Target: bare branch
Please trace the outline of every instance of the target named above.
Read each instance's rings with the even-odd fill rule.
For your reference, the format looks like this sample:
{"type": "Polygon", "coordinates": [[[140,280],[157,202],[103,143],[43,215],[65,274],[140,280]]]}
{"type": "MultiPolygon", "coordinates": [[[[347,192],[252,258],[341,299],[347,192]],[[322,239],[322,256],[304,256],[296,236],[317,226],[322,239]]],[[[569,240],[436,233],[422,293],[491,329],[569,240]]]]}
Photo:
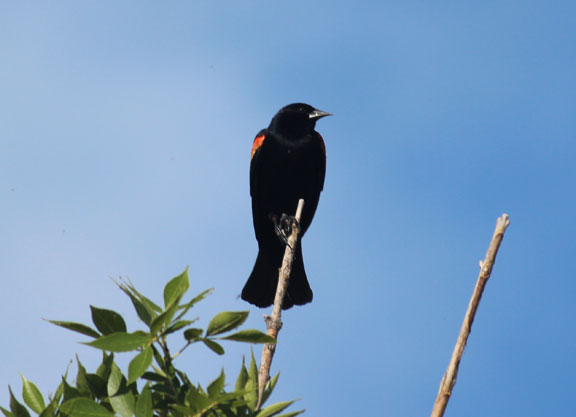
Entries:
{"type": "Polygon", "coordinates": [[[437,397],[430,417],[442,417],[456,382],[460,361],[468,339],[474,319],[477,310],[486,284],[491,274],[499,247],[501,243],[506,229],[510,223],[509,218],[507,214],[503,214],[497,221],[496,227],[484,261],[480,261],[480,270],[477,282],[464,319],[448,368],[442,379],[437,397]]]}
{"type": "MultiPolygon", "coordinates": [[[[272,314],[271,316],[265,316],[265,320],[267,328],[267,334],[276,339],[279,331],[282,326],[281,316],[282,306],[291,273],[292,264],[294,257],[294,251],[298,242],[299,227],[293,227],[290,235],[286,247],[281,267],[279,271],[279,277],[275,297],[272,314]]],[[[276,344],[265,344],[263,348],[261,362],[259,372],[259,391],[257,408],[260,407],[265,387],[269,379],[270,369],[273,357],[275,352],[276,344]]],[[[300,198],[297,208],[295,218],[298,224],[299,224],[304,204],[304,200],[300,198]]]]}

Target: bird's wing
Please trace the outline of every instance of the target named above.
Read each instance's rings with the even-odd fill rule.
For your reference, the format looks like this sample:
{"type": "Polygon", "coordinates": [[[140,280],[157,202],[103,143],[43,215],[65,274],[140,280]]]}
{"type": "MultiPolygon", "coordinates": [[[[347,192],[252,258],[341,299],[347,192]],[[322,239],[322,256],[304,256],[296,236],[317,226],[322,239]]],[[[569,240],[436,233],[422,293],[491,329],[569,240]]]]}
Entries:
{"type": "Polygon", "coordinates": [[[251,152],[250,171],[250,195],[254,196],[258,187],[257,181],[259,177],[256,172],[258,165],[259,167],[260,150],[266,138],[266,130],[262,129],[256,136],[254,140],[251,152]]]}
{"type": "Polygon", "coordinates": [[[319,179],[320,189],[322,192],[324,185],[325,178],[326,164],[326,149],[324,141],[321,135],[317,132],[316,133],[316,134],[319,140],[319,142],[321,149],[321,159],[319,169],[319,179]]]}

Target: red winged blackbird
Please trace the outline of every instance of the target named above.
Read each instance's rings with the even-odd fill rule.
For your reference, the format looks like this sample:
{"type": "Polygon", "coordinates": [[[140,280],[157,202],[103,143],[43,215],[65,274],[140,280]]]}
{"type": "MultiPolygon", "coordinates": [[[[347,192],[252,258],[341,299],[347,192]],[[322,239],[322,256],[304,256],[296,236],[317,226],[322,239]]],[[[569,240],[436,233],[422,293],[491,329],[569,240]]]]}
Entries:
{"type": "MultiPolygon", "coordinates": [[[[300,197],[305,200],[302,216],[300,222],[300,238],[305,234],[313,219],[324,183],[326,162],[325,146],[321,135],[314,130],[317,120],[331,114],[302,103],[295,103],[284,107],[275,115],[267,129],[260,130],[253,143],[250,170],[250,186],[254,229],[259,248],[258,256],[252,272],[242,291],[242,299],[259,307],[266,307],[273,304],[278,280],[279,269],[281,265],[285,247],[285,235],[291,228],[286,226],[286,219],[290,225],[300,197]]],[[[300,241],[297,245],[289,283],[282,307],[286,309],[311,302],[313,294],[308,282],[304,267],[300,241]]]]}

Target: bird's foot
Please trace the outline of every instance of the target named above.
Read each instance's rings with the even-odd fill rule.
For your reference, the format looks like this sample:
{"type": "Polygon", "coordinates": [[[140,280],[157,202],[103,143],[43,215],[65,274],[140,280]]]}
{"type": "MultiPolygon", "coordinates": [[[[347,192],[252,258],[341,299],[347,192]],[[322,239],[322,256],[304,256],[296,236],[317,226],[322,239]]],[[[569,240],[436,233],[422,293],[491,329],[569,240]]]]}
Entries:
{"type": "Polygon", "coordinates": [[[294,227],[299,231],[299,223],[294,216],[290,216],[283,213],[278,221],[278,216],[274,216],[273,220],[274,224],[275,232],[277,236],[285,245],[289,246],[288,239],[294,227]]]}

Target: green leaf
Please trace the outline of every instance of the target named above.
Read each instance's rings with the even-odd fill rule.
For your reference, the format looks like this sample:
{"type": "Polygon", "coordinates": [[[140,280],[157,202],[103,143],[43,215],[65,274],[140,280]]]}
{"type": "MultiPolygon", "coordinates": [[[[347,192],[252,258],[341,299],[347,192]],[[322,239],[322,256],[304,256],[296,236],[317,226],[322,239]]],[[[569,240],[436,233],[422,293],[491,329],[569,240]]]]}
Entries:
{"type": "Polygon", "coordinates": [[[180,320],[189,310],[191,308],[197,303],[205,298],[214,292],[214,288],[211,288],[204,291],[195,297],[190,301],[184,305],[182,306],[183,310],[177,317],[176,320],[180,320]]]}
{"type": "Polygon", "coordinates": [[[294,417],[303,413],[304,413],[305,410],[298,410],[300,411],[291,412],[276,416],[279,417],[294,417]]]}
{"type": "Polygon", "coordinates": [[[127,392],[121,395],[117,395],[109,398],[110,404],[118,416],[125,417],[131,417],[134,415],[135,405],[135,401],[134,396],[131,391],[127,391],[127,392]]]}
{"type": "Polygon", "coordinates": [[[147,384],[143,389],[136,403],[135,410],[135,417],[153,417],[153,410],[152,397],[150,389],[147,384]]]}
{"type": "MultiPolygon", "coordinates": [[[[238,407],[247,408],[247,402],[243,399],[247,392],[246,390],[242,390],[238,391],[235,391],[227,393],[223,392],[221,396],[216,400],[220,404],[224,404],[231,407],[238,408],[238,407]]],[[[233,415],[243,415],[248,414],[243,411],[240,411],[233,415]]]]}
{"type": "Polygon", "coordinates": [[[209,324],[206,332],[206,336],[210,336],[220,334],[232,330],[240,325],[245,322],[249,314],[249,311],[242,311],[238,312],[223,312],[218,314],[213,318],[209,324]]]}
{"type": "Polygon", "coordinates": [[[178,299],[174,304],[173,304],[165,311],[154,319],[152,321],[150,324],[150,331],[152,335],[156,335],[162,330],[169,325],[171,321],[178,309],[178,299]]]}
{"type": "Polygon", "coordinates": [[[198,411],[206,408],[211,402],[209,398],[201,392],[195,387],[191,385],[187,398],[191,408],[195,411],[198,411]]]}
{"type": "Polygon", "coordinates": [[[69,385],[65,378],[63,376],[62,380],[63,390],[63,402],[79,397],[81,397],[81,393],[75,388],[69,385]]]}
{"type": "Polygon", "coordinates": [[[114,361],[114,353],[108,354],[104,351],[103,354],[103,359],[96,372],[96,374],[105,380],[108,380],[112,365],[114,361]]]}
{"type": "Polygon", "coordinates": [[[45,407],[45,403],[42,395],[40,391],[35,384],[28,380],[22,375],[21,376],[23,383],[22,396],[25,403],[29,407],[35,412],[39,414],[43,411],[45,407]]]}
{"type": "Polygon", "coordinates": [[[116,312],[112,310],[98,308],[91,305],[92,320],[97,329],[104,335],[106,335],[117,332],[126,332],[127,330],[125,322],[122,316],[116,312]]]}
{"type": "Polygon", "coordinates": [[[63,321],[59,321],[47,320],[51,323],[56,325],[88,336],[97,338],[101,335],[97,331],[86,325],[79,323],[63,321]]]}
{"type": "Polygon", "coordinates": [[[202,339],[202,340],[206,346],[219,355],[223,355],[225,352],[222,346],[219,344],[209,339],[202,339]]]}
{"type": "Polygon", "coordinates": [[[76,379],[76,389],[80,392],[82,396],[88,397],[90,394],[90,389],[86,377],[86,371],[79,359],[77,355],[76,356],[78,369],[76,379]]]}
{"type": "Polygon", "coordinates": [[[225,375],[223,370],[222,369],[221,373],[218,378],[211,382],[207,388],[207,390],[209,398],[214,399],[218,398],[222,392],[224,387],[225,381],[225,375]]]}
{"type": "Polygon", "coordinates": [[[76,398],[65,402],[61,405],[60,410],[69,417],[114,417],[114,413],[109,411],[101,405],[90,399],[86,398],[76,398]]]}
{"type": "Polygon", "coordinates": [[[64,416],[59,410],[60,405],[64,390],[64,384],[62,381],[58,386],[47,407],[40,413],[39,417],[56,417],[57,415],[64,416]]]}
{"type": "Polygon", "coordinates": [[[163,334],[164,336],[175,332],[195,322],[197,320],[181,320],[173,323],[163,334]]]}
{"type": "Polygon", "coordinates": [[[132,359],[129,365],[128,370],[128,384],[134,382],[143,375],[150,366],[152,362],[153,356],[153,352],[151,346],[145,346],[141,352],[132,359]]]}
{"type": "Polygon", "coordinates": [[[100,337],[93,341],[85,344],[102,350],[114,352],[124,352],[133,351],[151,342],[151,337],[149,334],[139,331],[132,333],[114,333],[100,337]]]}
{"type": "Polygon", "coordinates": [[[6,417],[14,417],[14,414],[10,411],[0,406],[0,409],[5,416],[6,417]]]}
{"type": "Polygon", "coordinates": [[[164,298],[165,308],[169,308],[173,304],[177,303],[187,291],[189,287],[188,266],[183,273],[177,276],[171,280],[167,283],[164,289],[164,298]]]}
{"type": "Polygon", "coordinates": [[[157,373],[149,372],[145,372],[142,376],[142,378],[150,381],[161,382],[165,382],[167,378],[157,373]]]}
{"type": "Polygon", "coordinates": [[[190,328],[192,329],[187,329],[184,333],[184,335],[185,339],[189,342],[195,341],[201,339],[202,333],[203,335],[203,330],[198,328],[190,328]]]}
{"type": "Polygon", "coordinates": [[[258,330],[252,329],[243,330],[221,338],[219,339],[226,340],[230,340],[243,342],[254,343],[268,343],[272,344],[276,343],[276,339],[258,330]]]}
{"type": "Polygon", "coordinates": [[[48,405],[39,415],[39,417],[55,417],[56,415],[56,408],[58,404],[58,402],[51,401],[48,405]]]}
{"type": "Polygon", "coordinates": [[[127,294],[130,298],[140,319],[149,326],[152,319],[156,317],[162,310],[159,306],[139,292],[136,289],[130,282],[123,281],[115,283],[121,288],[120,289],[127,294]]]}
{"type": "Polygon", "coordinates": [[[154,364],[152,365],[154,369],[157,373],[166,377],[167,377],[166,373],[164,372],[165,366],[165,360],[164,358],[157,348],[156,348],[154,344],[151,344],[151,349],[152,347],[154,359],[156,363],[160,368],[161,369],[157,369],[154,364]]]}
{"type": "Polygon", "coordinates": [[[275,415],[281,412],[289,406],[295,402],[293,401],[285,401],[287,402],[282,402],[274,404],[263,409],[255,416],[257,417],[270,417],[275,415]]]}
{"type": "Polygon", "coordinates": [[[64,392],[64,383],[62,380],[60,384],[59,384],[53,397],[51,403],[54,403],[59,404],[61,399],[64,392]]]}
{"type": "Polygon", "coordinates": [[[123,284],[116,282],[120,289],[127,295],[128,295],[131,300],[139,318],[146,324],[149,325],[152,319],[155,314],[153,309],[147,307],[143,301],[141,301],[137,295],[131,291],[131,289],[123,284]]]}
{"type": "Polygon", "coordinates": [[[268,399],[272,393],[275,387],[279,377],[279,371],[275,376],[271,378],[271,380],[266,383],[262,398],[261,404],[265,404],[268,399]]]}
{"type": "Polygon", "coordinates": [[[156,384],[151,386],[151,388],[152,392],[156,395],[161,394],[166,394],[169,396],[173,395],[174,393],[171,387],[170,387],[166,384],[156,384]]]}
{"type": "Polygon", "coordinates": [[[172,404],[171,407],[179,413],[175,414],[178,416],[195,417],[202,417],[207,414],[205,414],[202,412],[197,412],[197,410],[191,407],[188,407],[177,404],[172,404]]]}
{"type": "Polygon", "coordinates": [[[245,363],[245,359],[243,356],[242,361],[241,369],[238,376],[236,380],[235,389],[235,391],[239,391],[244,389],[248,380],[248,373],[246,369],[245,363]]]}
{"type": "Polygon", "coordinates": [[[128,282],[121,281],[123,282],[119,283],[116,284],[125,289],[134,295],[151,311],[157,312],[161,312],[163,310],[159,306],[146,297],[144,295],[137,291],[133,284],[128,280],[128,282]]]}
{"type": "Polygon", "coordinates": [[[13,393],[10,386],[9,388],[10,400],[10,409],[14,416],[15,417],[30,417],[30,415],[26,407],[19,402],[17,400],[13,394],[13,393]]]}
{"type": "Polygon", "coordinates": [[[246,389],[248,391],[245,397],[251,410],[256,411],[256,407],[258,398],[258,386],[259,388],[258,379],[258,370],[252,349],[251,352],[251,359],[250,364],[248,368],[248,380],[246,384],[246,389]]]}
{"type": "Polygon", "coordinates": [[[107,394],[111,397],[117,394],[122,387],[126,385],[125,382],[123,385],[123,376],[118,366],[114,363],[112,366],[110,376],[108,380],[107,387],[107,394]]]}
{"type": "Polygon", "coordinates": [[[107,388],[110,404],[116,413],[122,417],[131,417],[134,413],[135,402],[133,393],[127,389],[126,378],[125,378],[116,364],[112,366],[107,388]]]}
{"type": "Polygon", "coordinates": [[[97,374],[86,374],[86,381],[92,395],[93,396],[99,399],[107,398],[107,387],[106,380],[97,374]]]}
{"type": "Polygon", "coordinates": [[[185,387],[181,388],[185,391],[187,391],[188,387],[192,384],[187,375],[183,372],[177,369],[173,370],[175,371],[176,376],[178,376],[182,382],[183,385],[185,385],[185,387]]]}

